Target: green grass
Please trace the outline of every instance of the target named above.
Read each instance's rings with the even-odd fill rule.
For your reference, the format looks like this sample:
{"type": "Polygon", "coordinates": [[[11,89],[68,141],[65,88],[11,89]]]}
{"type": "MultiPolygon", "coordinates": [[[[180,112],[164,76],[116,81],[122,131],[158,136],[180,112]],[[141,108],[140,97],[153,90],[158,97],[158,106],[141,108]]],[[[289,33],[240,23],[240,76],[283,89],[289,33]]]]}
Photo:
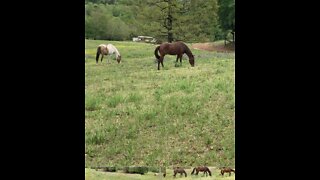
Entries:
{"type": "Polygon", "coordinates": [[[98,171],[91,169],[85,169],[85,179],[88,180],[106,180],[104,179],[113,180],[150,180],[167,179],[180,179],[187,180],[196,179],[201,180],[199,179],[208,180],[234,180],[236,176],[232,173],[230,177],[227,173],[223,176],[220,175],[218,170],[210,168],[212,172],[213,172],[211,177],[209,176],[205,177],[201,171],[198,175],[191,175],[191,173],[192,169],[185,169],[187,173],[187,177],[181,176],[177,173],[176,178],[173,177],[173,170],[169,169],[166,170],[167,175],[164,179],[162,176],[155,176],[155,173],[151,172],[149,172],[143,175],[137,174],[126,174],[121,171],[113,172],[104,172],[98,171]]]}
{"type": "Polygon", "coordinates": [[[176,56],[165,55],[164,66],[159,72],[155,63],[154,50],[156,45],[132,42],[102,41],[86,40],[85,52],[88,56],[85,61],[85,135],[86,167],[115,165],[120,166],[152,166],[162,163],[168,167],[173,165],[186,166],[206,165],[215,166],[235,166],[234,126],[235,122],[235,79],[234,75],[235,61],[234,53],[217,53],[191,49],[195,57],[195,67],[191,67],[186,57],[183,58],[182,66],[175,66],[176,56]],[[102,43],[111,43],[117,47],[122,57],[122,63],[118,64],[113,56],[110,64],[106,64],[106,56],[101,64],[96,65],[95,59],[96,47],[102,43]]]}

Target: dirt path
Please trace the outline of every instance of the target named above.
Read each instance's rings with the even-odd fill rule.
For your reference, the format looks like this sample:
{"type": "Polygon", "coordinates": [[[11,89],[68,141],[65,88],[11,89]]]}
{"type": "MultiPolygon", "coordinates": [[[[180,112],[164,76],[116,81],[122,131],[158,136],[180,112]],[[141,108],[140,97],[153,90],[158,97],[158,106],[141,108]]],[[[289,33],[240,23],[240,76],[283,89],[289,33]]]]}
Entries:
{"type": "Polygon", "coordinates": [[[227,44],[227,46],[224,46],[224,43],[218,43],[220,44],[212,43],[194,43],[193,45],[192,43],[192,48],[195,49],[199,49],[208,51],[225,52],[234,52],[235,50],[234,46],[230,44],[227,44]]]}

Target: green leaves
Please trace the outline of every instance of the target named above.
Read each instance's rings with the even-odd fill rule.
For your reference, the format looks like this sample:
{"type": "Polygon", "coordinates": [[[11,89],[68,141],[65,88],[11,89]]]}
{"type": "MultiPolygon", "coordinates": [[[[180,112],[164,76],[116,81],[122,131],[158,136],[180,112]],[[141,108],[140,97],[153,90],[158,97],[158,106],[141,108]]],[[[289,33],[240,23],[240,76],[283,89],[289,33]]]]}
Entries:
{"type": "Polygon", "coordinates": [[[85,33],[87,38],[94,39],[119,40],[131,40],[131,38],[140,35],[146,35],[155,37],[160,40],[167,41],[168,31],[173,33],[174,40],[182,40],[188,42],[211,41],[223,39],[229,31],[234,28],[235,14],[235,0],[229,0],[156,0],[124,0],[120,1],[102,0],[87,0],[85,7],[85,33]],[[169,14],[172,18],[172,24],[168,24],[168,19],[169,14]]]}
{"type": "Polygon", "coordinates": [[[235,0],[219,0],[219,6],[220,4],[219,12],[219,16],[221,27],[224,31],[226,31],[234,29],[235,21],[235,0]]]}

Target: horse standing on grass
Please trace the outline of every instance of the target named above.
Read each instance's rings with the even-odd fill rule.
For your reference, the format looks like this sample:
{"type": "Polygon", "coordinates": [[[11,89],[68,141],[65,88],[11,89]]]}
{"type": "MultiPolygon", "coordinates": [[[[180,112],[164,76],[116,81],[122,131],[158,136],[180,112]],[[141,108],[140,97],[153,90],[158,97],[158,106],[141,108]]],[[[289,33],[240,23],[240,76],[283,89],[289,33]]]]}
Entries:
{"type": "Polygon", "coordinates": [[[185,177],[187,177],[187,174],[183,168],[178,167],[174,169],[174,175],[172,176],[176,177],[176,174],[179,173],[181,174],[179,175],[185,174],[185,177]]]}
{"type": "MultiPolygon", "coordinates": [[[[105,55],[110,55],[110,56],[114,54],[116,55],[116,59],[119,64],[121,60],[121,56],[119,52],[115,46],[111,44],[106,45],[104,44],[100,44],[97,49],[96,58],[96,62],[98,65],[98,62],[100,54],[102,55],[101,58],[101,64],[104,56],[105,55]]],[[[107,64],[108,62],[108,57],[107,59],[107,64]]]]}
{"type": "Polygon", "coordinates": [[[163,68],[164,67],[163,62],[164,56],[168,54],[171,55],[177,55],[176,63],[180,57],[180,64],[182,64],[182,57],[184,53],[186,53],[189,59],[189,62],[192,67],[194,67],[194,56],[188,46],[186,45],[182,42],[175,42],[173,43],[164,43],[159,46],[157,46],[154,52],[155,56],[158,61],[158,70],[160,70],[160,62],[163,68]],[[158,52],[159,50],[160,55],[159,57],[158,52]]]}
{"type": "Polygon", "coordinates": [[[196,174],[194,175],[198,175],[199,172],[204,172],[203,175],[206,174],[207,177],[208,173],[207,175],[208,172],[210,177],[211,176],[211,172],[208,167],[203,166],[199,166],[199,167],[194,168],[192,172],[191,173],[192,176],[196,170],[196,174]]]}
{"type": "Polygon", "coordinates": [[[221,169],[221,175],[224,176],[224,173],[229,173],[229,176],[231,176],[231,172],[235,173],[235,170],[231,168],[228,168],[224,167],[222,168],[221,169]]]}

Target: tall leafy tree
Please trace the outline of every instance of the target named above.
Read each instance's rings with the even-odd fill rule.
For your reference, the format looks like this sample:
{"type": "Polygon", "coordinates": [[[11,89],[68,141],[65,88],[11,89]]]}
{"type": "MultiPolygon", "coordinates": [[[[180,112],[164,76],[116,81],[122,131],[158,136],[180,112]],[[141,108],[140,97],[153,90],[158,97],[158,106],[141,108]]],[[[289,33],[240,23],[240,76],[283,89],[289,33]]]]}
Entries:
{"type": "Polygon", "coordinates": [[[231,33],[232,35],[233,43],[235,40],[235,0],[219,0],[219,11],[220,25],[225,34],[225,38],[227,37],[228,33],[231,33]]]}

